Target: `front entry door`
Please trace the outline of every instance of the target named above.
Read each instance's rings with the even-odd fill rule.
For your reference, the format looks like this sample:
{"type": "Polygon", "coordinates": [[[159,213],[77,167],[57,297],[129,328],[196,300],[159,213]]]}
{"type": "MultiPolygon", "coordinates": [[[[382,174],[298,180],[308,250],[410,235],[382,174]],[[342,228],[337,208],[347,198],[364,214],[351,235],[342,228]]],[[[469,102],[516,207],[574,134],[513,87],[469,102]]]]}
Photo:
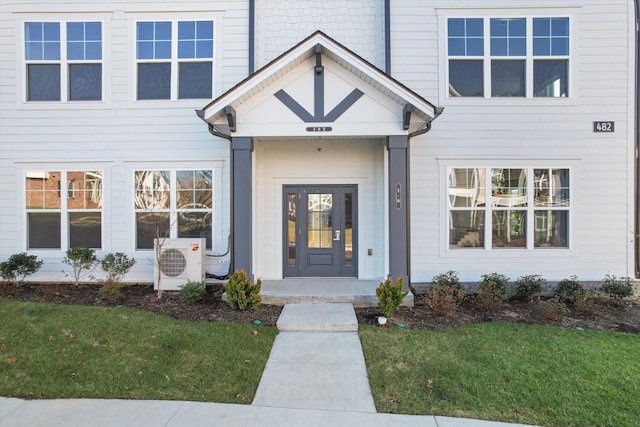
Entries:
{"type": "Polygon", "coordinates": [[[356,277],[357,231],[356,223],[357,213],[357,187],[353,185],[318,185],[314,186],[284,186],[284,277],[302,276],[309,277],[356,277]]]}

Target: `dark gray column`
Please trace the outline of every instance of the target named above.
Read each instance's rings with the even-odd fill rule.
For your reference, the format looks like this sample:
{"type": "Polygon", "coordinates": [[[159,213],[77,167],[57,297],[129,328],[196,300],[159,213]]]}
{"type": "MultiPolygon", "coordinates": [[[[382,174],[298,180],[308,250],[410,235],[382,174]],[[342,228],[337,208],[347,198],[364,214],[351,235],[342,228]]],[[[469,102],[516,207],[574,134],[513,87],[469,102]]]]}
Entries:
{"type": "Polygon", "coordinates": [[[231,234],[231,266],[232,272],[238,270],[245,270],[249,278],[253,280],[252,263],[252,162],[253,140],[247,137],[233,137],[231,141],[231,222],[232,227],[231,234]]]}
{"type": "Polygon", "coordinates": [[[389,209],[389,273],[394,279],[401,275],[405,278],[405,287],[409,282],[409,187],[408,173],[409,161],[408,155],[409,145],[407,136],[389,136],[387,144],[388,153],[389,209]]]}

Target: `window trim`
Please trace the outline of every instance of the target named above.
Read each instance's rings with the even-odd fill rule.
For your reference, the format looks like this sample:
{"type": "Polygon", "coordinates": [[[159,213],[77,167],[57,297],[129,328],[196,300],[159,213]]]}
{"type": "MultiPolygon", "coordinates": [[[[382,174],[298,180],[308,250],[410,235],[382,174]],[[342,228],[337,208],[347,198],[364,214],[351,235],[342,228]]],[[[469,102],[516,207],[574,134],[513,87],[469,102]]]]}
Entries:
{"type": "Polygon", "coordinates": [[[62,108],[76,109],[97,108],[109,108],[111,103],[110,89],[111,85],[111,65],[110,49],[107,45],[111,39],[111,28],[109,24],[112,14],[100,13],[91,13],[83,14],[81,19],[71,19],[69,14],[51,13],[20,13],[19,19],[16,19],[16,48],[19,70],[17,77],[20,93],[16,98],[18,109],[56,110],[62,108]],[[66,56],[67,47],[66,27],[67,22],[100,22],[102,34],[102,57],[101,61],[93,60],[86,61],[68,60],[66,56]],[[37,61],[26,60],[25,41],[25,25],[28,22],[60,23],[61,40],[60,41],[61,59],[52,61],[47,60],[37,61]],[[28,100],[28,86],[27,65],[32,63],[41,64],[60,64],[60,81],[61,99],[53,101],[43,100],[28,100]],[[69,65],[78,64],[90,64],[100,63],[102,72],[101,100],[70,100],[68,79],[69,65]]]}
{"type": "MultiPolygon", "coordinates": [[[[579,194],[577,182],[579,182],[579,159],[542,159],[526,160],[522,159],[472,158],[439,158],[438,162],[440,182],[440,257],[445,258],[481,258],[494,259],[498,257],[508,259],[525,257],[542,258],[548,257],[552,253],[554,257],[573,257],[577,256],[574,236],[576,207],[579,203],[579,194]],[[527,243],[526,247],[492,247],[490,238],[492,231],[490,223],[485,229],[485,244],[483,248],[474,247],[453,249],[449,248],[449,170],[455,168],[482,168],[527,169],[533,175],[533,169],[568,169],[570,178],[570,190],[571,204],[568,210],[568,238],[566,247],[534,247],[534,235],[532,232],[536,221],[527,221],[527,243]]],[[[525,209],[534,212],[537,208],[530,203],[525,209]]],[[[491,212],[491,208],[487,209],[481,208],[487,212],[491,212]]],[[[528,186],[534,185],[527,180],[528,186]]],[[[529,191],[527,197],[532,197],[529,191]]],[[[491,191],[490,186],[487,191],[491,191]]]]}
{"type": "MultiPolygon", "coordinates": [[[[178,74],[173,72],[178,66],[180,61],[177,57],[177,21],[213,21],[213,39],[212,78],[212,95],[211,99],[215,99],[216,95],[222,92],[222,34],[224,34],[222,13],[213,11],[205,13],[193,12],[176,12],[168,13],[164,12],[150,13],[127,13],[129,46],[130,46],[128,67],[129,73],[127,104],[128,108],[176,108],[176,106],[188,108],[200,107],[204,98],[196,98],[178,99],[178,74]],[[172,57],[164,62],[170,62],[172,69],[170,99],[138,99],[137,70],[138,64],[136,44],[137,40],[137,22],[170,21],[174,30],[172,34],[172,57]]],[[[181,62],[197,62],[198,59],[188,59],[181,62]]],[[[143,63],[157,63],[157,60],[149,61],[144,59],[143,63]]]]}
{"type": "Polygon", "coordinates": [[[487,105],[487,101],[494,105],[512,105],[516,104],[529,105],[575,105],[579,103],[579,91],[580,83],[576,65],[579,48],[579,40],[576,36],[579,32],[579,23],[575,13],[580,7],[558,7],[551,8],[470,9],[448,8],[436,8],[439,27],[438,36],[439,54],[439,104],[444,105],[467,105],[472,106],[487,105]],[[447,32],[448,18],[481,18],[485,20],[484,34],[485,42],[484,47],[485,51],[482,57],[460,57],[458,58],[483,59],[484,85],[484,95],[480,97],[449,97],[448,83],[449,79],[449,61],[447,32]],[[490,56],[490,38],[487,33],[490,18],[526,18],[527,32],[527,51],[525,67],[525,97],[491,97],[491,59],[518,59],[522,57],[512,57],[490,56]],[[549,56],[533,56],[533,18],[569,18],[569,55],[557,57],[549,56]],[[555,59],[553,58],[568,59],[567,81],[569,97],[533,97],[533,62],[537,59],[555,59]]]}

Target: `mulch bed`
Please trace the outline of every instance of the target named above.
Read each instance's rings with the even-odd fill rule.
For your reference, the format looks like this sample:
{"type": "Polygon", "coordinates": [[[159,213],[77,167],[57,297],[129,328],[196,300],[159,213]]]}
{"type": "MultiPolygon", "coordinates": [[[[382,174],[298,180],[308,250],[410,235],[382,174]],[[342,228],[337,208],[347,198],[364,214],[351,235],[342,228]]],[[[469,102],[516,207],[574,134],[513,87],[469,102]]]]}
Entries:
{"type": "MultiPolygon", "coordinates": [[[[124,285],[120,300],[110,303],[99,298],[99,284],[84,284],[77,286],[68,283],[54,284],[27,284],[17,287],[9,283],[0,283],[0,299],[99,306],[121,305],[148,311],[187,321],[202,321],[248,323],[258,319],[265,325],[274,326],[283,307],[268,305],[262,305],[255,310],[235,310],[222,300],[223,285],[219,284],[208,285],[205,300],[199,303],[181,302],[179,292],[165,292],[160,300],[152,285],[144,284],[124,285]]],[[[622,305],[610,303],[600,305],[594,315],[588,316],[577,313],[576,310],[556,321],[543,318],[536,306],[527,302],[509,302],[490,312],[479,310],[473,303],[473,297],[465,298],[461,306],[449,317],[439,316],[435,314],[426,306],[422,295],[416,295],[415,307],[400,307],[384,327],[395,327],[399,324],[407,328],[437,330],[445,328],[492,321],[501,321],[560,326],[565,327],[640,333],[640,302],[638,298],[626,301],[622,305]]],[[[379,308],[355,308],[359,324],[378,326],[377,319],[380,314],[379,308]]]]}

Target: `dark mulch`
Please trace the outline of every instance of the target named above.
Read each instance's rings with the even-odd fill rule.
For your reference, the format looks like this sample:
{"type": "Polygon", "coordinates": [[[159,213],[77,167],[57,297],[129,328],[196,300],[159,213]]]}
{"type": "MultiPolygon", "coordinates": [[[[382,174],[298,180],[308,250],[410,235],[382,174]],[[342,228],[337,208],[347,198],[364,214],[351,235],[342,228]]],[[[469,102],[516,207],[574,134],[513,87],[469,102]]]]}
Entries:
{"type": "MultiPolygon", "coordinates": [[[[0,299],[100,306],[109,306],[120,305],[145,310],[183,320],[246,323],[259,320],[265,325],[275,325],[282,309],[278,306],[263,305],[255,310],[235,310],[222,300],[223,287],[221,284],[207,285],[207,292],[205,300],[199,303],[181,302],[179,292],[165,292],[160,300],[152,285],[142,284],[124,285],[120,300],[109,302],[99,298],[99,284],[85,284],[77,286],[68,283],[60,284],[26,284],[18,288],[9,283],[0,283],[0,299]]],[[[545,319],[534,304],[526,302],[509,302],[490,312],[479,310],[473,302],[473,297],[467,297],[462,304],[451,317],[437,316],[424,303],[423,296],[417,294],[415,307],[401,307],[391,318],[385,327],[396,327],[401,324],[408,328],[435,330],[469,324],[493,321],[503,321],[550,325],[567,327],[640,333],[640,302],[638,298],[626,301],[622,304],[609,303],[599,304],[594,314],[590,316],[580,314],[570,306],[571,312],[558,320],[545,319]]],[[[359,324],[376,325],[380,310],[374,308],[355,308],[359,324]]]]}

